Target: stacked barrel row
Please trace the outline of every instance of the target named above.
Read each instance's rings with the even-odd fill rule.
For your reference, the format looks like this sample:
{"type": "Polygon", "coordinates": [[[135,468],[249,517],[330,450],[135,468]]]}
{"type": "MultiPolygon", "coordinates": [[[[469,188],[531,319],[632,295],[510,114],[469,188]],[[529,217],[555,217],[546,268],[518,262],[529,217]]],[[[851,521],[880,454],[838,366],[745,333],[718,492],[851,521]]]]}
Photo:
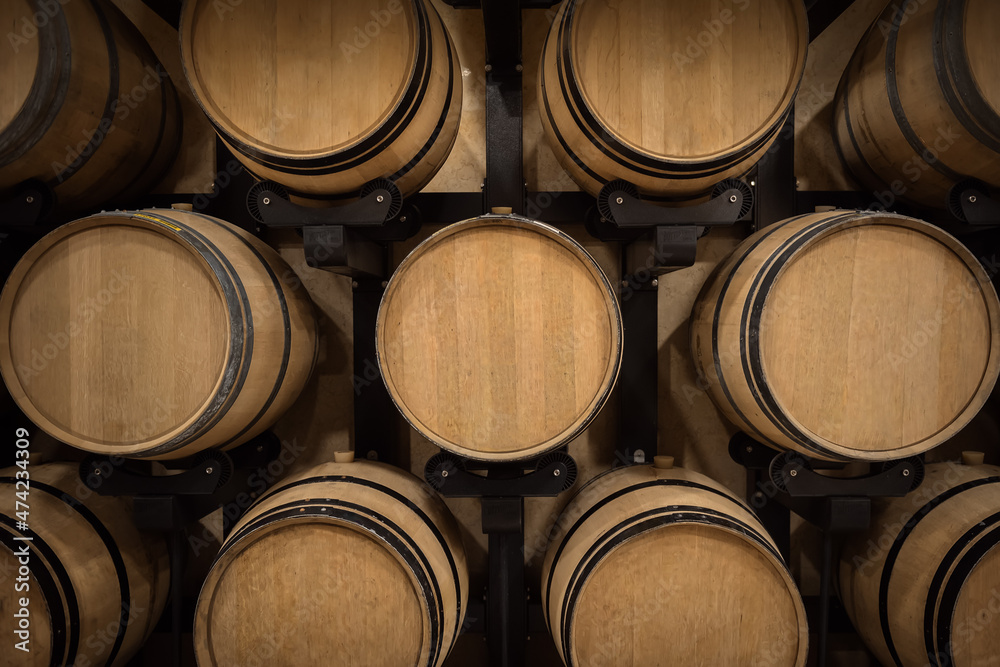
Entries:
{"type": "MultiPolygon", "coordinates": [[[[59,227],[27,252],[0,295],[0,373],[23,413],[59,441],[93,453],[166,460],[242,444],[271,426],[295,401],[312,372],[319,345],[314,309],[292,269],[268,245],[225,221],[191,211],[149,209],[95,214],[59,227]]],[[[819,459],[884,461],[921,454],[951,438],[981,409],[999,373],[1000,306],[988,276],[962,243],[928,223],[894,214],[837,211],[794,218],[754,234],[709,277],[690,320],[693,359],[711,396],[731,422],[762,442],[819,459]]],[[[626,338],[615,288],[592,256],[563,231],[519,216],[498,213],[450,225],[424,241],[401,263],[386,288],[375,335],[381,373],[395,405],[419,434],[457,456],[490,463],[525,462],[572,442],[596,417],[615,387],[626,338]]],[[[224,143],[248,171],[317,206],[352,197],[373,179],[391,178],[407,196],[427,185],[455,144],[462,101],[460,63],[441,17],[431,2],[309,4],[244,3],[234,12],[195,0],[181,11],[180,50],[191,91],[224,143]]],[[[462,629],[470,578],[458,524],[434,492],[405,472],[344,457],[287,478],[253,504],[227,538],[202,589],[194,625],[198,664],[337,664],[442,665],[462,629]]],[[[560,163],[592,195],[612,180],[629,181],[649,200],[698,199],[726,178],[746,175],[779,137],[805,69],[808,32],[804,5],[792,0],[723,3],[565,0],[540,57],[539,96],[543,128],[560,163]]],[[[806,664],[808,632],[802,600],[776,546],[751,509],[720,484],[658,456],[656,464],[608,472],[585,485],[566,508],[544,562],[541,586],[546,621],[566,665],[806,664]]],[[[165,77],[140,110],[124,114],[121,98],[141,75],[162,70],[138,34],[105,0],[69,4],[0,70],[16,94],[0,105],[0,191],[34,180],[49,183],[65,210],[85,210],[147,192],[169,164],[179,140],[175,91],[165,77]],[[79,134],[88,140],[53,173],[53,159],[79,134]],[[81,45],[97,33],[98,49],[81,45]]],[[[984,50],[984,28],[1000,19],[990,2],[941,2],[887,10],[890,38],[863,40],[840,91],[836,132],[846,163],[868,183],[887,183],[917,157],[943,177],[912,188],[914,200],[936,206],[951,186],[969,177],[995,184],[997,79],[984,50]],[[952,162],[926,154],[945,105],[959,127],[952,162]],[[898,72],[904,51],[926,59],[924,80],[898,72]],[[884,71],[888,106],[872,80],[884,71]]],[[[846,549],[840,587],[850,613],[879,658],[899,664],[974,664],[998,652],[992,633],[969,632],[996,584],[997,469],[958,465],[928,470],[928,495],[884,506],[875,523],[892,547],[871,555],[861,540],[846,549]]],[[[53,466],[31,472],[48,508],[32,531],[4,516],[2,557],[14,568],[20,542],[31,541],[31,583],[41,591],[49,643],[38,664],[73,664],[85,658],[124,665],[162,611],[166,577],[164,548],[122,519],[129,507],[108,499],[82,499],[75,469],[53,466]],[[97,650],[82,638],[110,624],[116,635],[97,650]]],[[[12,26],[33,15],[36,2],[5,7],[12,26]]],[[[16,494],[18,468],[0,478],[16,494]]]]}

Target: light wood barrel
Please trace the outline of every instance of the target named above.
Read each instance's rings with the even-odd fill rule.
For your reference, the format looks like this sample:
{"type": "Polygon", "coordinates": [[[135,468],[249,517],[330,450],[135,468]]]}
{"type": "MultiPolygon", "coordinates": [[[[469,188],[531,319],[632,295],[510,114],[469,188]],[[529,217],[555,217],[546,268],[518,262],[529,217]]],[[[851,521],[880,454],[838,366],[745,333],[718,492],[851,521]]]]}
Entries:
{"type": "Polygon", "coordinates": [[[373,178],[391,178],[405,196],[418,191],[433,177],[450,152],[457,134],[462,102],[462,78],[456,50],[436,9],[429,0],[349,0],[326,4],[305,0],[267,0],[235,4],[220,11],[220,2],[192,0],[185,3],[180,26],[182,55],[190,87],[224,142],[253,175],[280,183],[299,195],[318,197],[353,194],[373,178]]]}
{"type": "Polygon", "coordinates": [[[123,499],[98,496],[81,483],[75,464],[28,465],[30,477],[27,496],[29,530],[18,528],[15,502],[24,498],[25,486],[17,485],[19,466],[0,470],[0,605],[5,615],[6,636],[0,644],[0,664],[27,667],[48,667],[52,665],[125,665],[144,643],[159,619],[168,594],[170,571],[165,541],[158,535],[139,532],[131,521],[131,508],[123,499]],[[14,646],[24,640],[11,631],[18,628],[22,598],[27,599],[28,653],[14,646]]]}
{"type": "Polygon", "coordinates": [[[965,426],[982,406],[996,382],[1000,360],[1000,304],[991,282],[976,258],[956,239],[928,223],[892,214],[836,211],[797,217],[759,231],[747,239],[709,278],[695,304],[691,322],[692,349],[699,381],[725,415],[750,436],[778,448],[793,449],[809,457],[833,460],[887,460],[916,455],[941,444],[965,426]]]}
{"type": "Polygon", "coordinates": [[[649,667],[666,664],[739,665],[765,664],[785,667],[805,665],[809,632],[802,600],[777,548],[751,511],[725,488],[701,474],[675,468],[633,466],[601,475],[582,488],[557,521],[558,530],[546,554],[542,572],[542,606],[558,650],[567,667],[649,667]]]}
{"type": "Polygon", "coordinates": [[[922,486],[906,497],[881,501],[876,505],[870,530],[851,538],[844,546],[840,566],[840,593],[849,616],[861,637],[883,665],[898,665],[902,667],[975,667],[994,663],[1000,650],[1000,468],[993,466],[967,466],[956,463],[930,464],[922,486]]]}
{"type": "Polygon", "coordinates": [[[200,593],[195,618],[195,650],[199,666],[258,665],[285,667],[319,664],[366,666],[410,665],[432,667],[442,665],[459,633],[468,597],[468,575],[464,549],[456,520],[433,490],[411,475],[388,465],[366,462],[327,463],[291,478],[253,505],[227,538],[200,593]]]}
{"type": "Polygon", "coordinates": [[[582,431],[602,407],[616,381],[622,353],[622,321],[616,295],[603,271],[582,246],[556,228],[515,216],[491,215],[456,223],[434,234],[410,253],[398,267],[383,296],[376,327],[376,346],[381,373],[392,398],[411,426],[438,446],[471,459],[500,461],[529,459],[568,442],[582,431]]]}
{"type": "Polygon", "coordinates": [[[157,210],[104,213],[63,225],[32,247],[13,271],[0,298],[0,318],[5,334],[0,341],[0,372],[19,408],[44,431],[67,444],[92,452],[144,458],[178,458],[211,447],[229,448],[246,441],[272,424],[295,400],[311,372],[316,352],[316,319],[304,287],[287,264],[267,245],[229,223],[193,212],[157,210]]]}
{"type": "Polygon", "coordinates": [[[947,208],[949,190],[955,183],[971,177],[1000,188],[1000,58],[997,54],[996,36],[1000,30],[1000,4],[992,0],[940,0],[931,2],[907,0],[889,4],[861,41],[839,85],[835,105],[834,130],[839,151],[852,174],[889,206],[897,197],[939,209],[947,208]]]}
{"type": "Polygon", "coordinates": [[[804,71],[808,37],[807,15],[800,0],[727,0],[719,3],[700,0],[623,0],[612,4],[601,0],[568,0],[563,3],[545,43],[540,66],[538,99],[543,127],[557,159],[584,190],[596,195],[605,183],[620,178],[635,184],[643,194],[662,197],[688,197],[705,193],[722,180],[744,174],[768,151],[788,116],[804,71]]]}
{"type": "Polygon", "coordinates": [[[0,61],[0,79],[4,93],[0,98],[0,194],[28,179],[38,179],[52,187],[62,210],[91,209],[110,200],[125,201],[149,191],[170,165],[180,144],[181,118],[179,98],[167,74],[138,30],[108,0],[87,0],[80,2],[45,2],[38,0],[7,0],[0,5],[0,24],[6,27],[5,52],[0,61]]]}

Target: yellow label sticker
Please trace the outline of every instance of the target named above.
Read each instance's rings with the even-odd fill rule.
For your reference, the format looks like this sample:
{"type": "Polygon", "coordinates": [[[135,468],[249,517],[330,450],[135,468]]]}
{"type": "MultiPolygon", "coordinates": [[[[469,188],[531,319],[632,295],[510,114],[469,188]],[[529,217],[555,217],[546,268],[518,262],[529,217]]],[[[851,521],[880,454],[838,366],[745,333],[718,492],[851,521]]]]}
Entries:
{"type": "Polygon", "coordinates": [[[181,228],[164,220],[155,217],[140,213],[136,213],[132,217],[150,221],[178,232],[182,232],[181,228]]]}

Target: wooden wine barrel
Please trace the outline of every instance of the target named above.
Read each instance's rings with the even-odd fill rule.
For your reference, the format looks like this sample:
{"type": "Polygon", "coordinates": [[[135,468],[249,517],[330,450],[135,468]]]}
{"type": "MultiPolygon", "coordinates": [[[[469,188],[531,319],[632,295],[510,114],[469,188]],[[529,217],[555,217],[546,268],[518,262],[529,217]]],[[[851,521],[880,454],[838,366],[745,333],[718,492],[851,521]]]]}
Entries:
{"type": "Polygon", "coordinates": [[[382,376],[394,402],[415,430],[439,446],[467,458],[497,461],[526,459],[562,445],[578,435],[601,409],[617,379],[622,350],[622,322],[615,292],[598,264],[578,243],[562,232],[547,225],[511,215],[490,215],[447,226],[420,244],[401,263],[385,290],[376,325],[376,347],[382,376]]]}
{"type": "Polygon", "coordinates": [[[671,466],[670,457],[656,457],[656,466],[630,466],[597,477],[579,491],[555,525],[559,528],[546,554],[542,572],[542,607],[557,648],[567,667],[641,667],[670,664],[804,666],[807,657],[808,629],[802,600],[776,546],[750,510],[729,491],[705,476],[671,466]]]}
{"type": "Polygon", "coordinates": [[[747,172],[771,147],[789,114],[804,71],[808,38],[807,16],[802,2],[795,0],[708,2],[701,0],[623,0],[613,3],[590,0],[567,0],[561,7],[545,43],[540,66],[538,99],[543,127],[557,159],[582,188],[595,196],[606,182],[621,179],[633,183],[646,195],[676,198],[704,194],[721,181],[747,172]]]}
{"type": "Polygon", "coordinates": [[[844,546],[840,566],[840,592],[845,607],[857,631],[882,664],[906,667],[974,667],[991,664],[1000,653],[1000,534],[1000,468],[992,465],[929,464],[922,486],[904,498],[878,500],[870,531],[852,536],[844,546]]]}
{"type": "Polygon", "coordinates": [[[760,231],[745,240],[707,281],[693,308],[690,337],[700,385],[729,419],[754,438],[779,448],[793,449],[809,457],[833,460],[888,460],[917,455],[946,441],[970,421],[991,393],[1000,368],[1000,308],[994,288],[979,262],[959,241],[932,225],[902,216],[873,212],[836,211],[796,217],[760,231]]]}
{"type": "Polygon", "coordinates": [[[27,667],[48,667],[52,665],[125,665],[144,643],[158,621],[168,595],[170,571],[166,543],[159,535],[140,533],[131,521],[131,509],[124,500],[96,495],[82,484],[75,465],[61,464],[27,465],[28,485],[18,484],[25,477],[23,467],[0,469],[0,566],[5,584],[0,587],[0,606],[5,614],[6,636],[0,644],[0,664],[27,667]],[[14,506],[19,499],[26,504],[28,530],[18,526],[24,506],[14,506]],[[20,619],[27,617],[26,636],[13,633],[25,625],[20,619]],[[15,646],[27,638],[26,652],[15,646]]]}
{"type": "Polygon", "coordinates": [[[374,178],[391,178],[406,197],[429,182],[449,154],[457,135],[462,103],[461,70],[453,43],[434,5],[426,0],[350,0],[322,4],[307,0],[249,2],[219,10],[219,2],[194,0],[184,4],[180,27],[182,54],[187,77],[196,97],[222,139],[246,168],[258,177],[280,183],[299,195],[318,197],[353,194],[374,178]]]}
{"type": "Polygon", "coordinates": [[[176,155],[181,135],[181,113],[178,95],[167,74],[136,27],[108,0],[86,0],[82,2],[38,2],[27,0],[7,0],[0,7],[0,22],[7,35],[4,57],[0,59],[0,79],[4,93],[0,98],[0,196],[28,179],[37,179],[51,186],[63,211],[93,208],[110,200],[125,201],[147,192],[162,177],[176,155]]]}
{"type": "Polygon", "coordinates": [[[366,462],[326,463],[287,480],[250,508],[226,540],[202,588],[197,605],[194,630],[196,658],[202,667],[265,664],[276,667],[322,664],[365,666],[409,665],[432,667],[442,665],[461,629],[468,595],[468,574],[462,538],[454,518],[434,491],[411,475],[388,465],[366,462]]]}
{"type": "Polygon", "coordinates": [[[271,425],[295,400],[311,372],[316,352],[316,322],[310,300],[294,272],[272,249],[246,232],[220,220],[188,211],[157,210],[102,213],[62,226],[34,245],[15,268],[0,296],[0,318],[5,334],[0,341],[0,373],[20,408],[40,428],[65,443],[92,452],[142,458],[178,458],[211,447],[229,448],[249,439],[271,425]]]}
{"type": "Polygon", "coordinates": [[[840,83],[835,103],[834,129],[838,150],[851,173],[889,206],[897,197],[938,209],[947,209],[949,189],[956,183],[971,177],[1000,188],[1000,72],[996,55],[996,36],[1000,28],[1000,5],[992,0],[940,0],[932,2],[909,1],[889,4],[859,44],[840,83]]]}

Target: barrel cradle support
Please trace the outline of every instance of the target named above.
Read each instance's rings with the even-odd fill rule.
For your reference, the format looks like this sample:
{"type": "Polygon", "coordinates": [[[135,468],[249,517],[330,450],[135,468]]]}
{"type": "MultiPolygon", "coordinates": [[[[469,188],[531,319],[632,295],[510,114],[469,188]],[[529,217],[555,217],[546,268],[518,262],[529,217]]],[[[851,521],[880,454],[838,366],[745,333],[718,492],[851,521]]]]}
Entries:
{"type": "Polygon", "coordinates": [[[219,508],[224,508],[223,529],[226,535],[258,492],[250,487],[270,478],[261,472],[280,455],[280,443],[271,433],[265,433],[228,452],[209,450],[187,460],[173,461],[169,465],[185,471],[167,476],[152,475],[151,462],[125,459],[118,457],[88,457],[80,466],[80,478],[90,490],[105,496],[128,496],[133,498],[133,519],[140,530],[169,534],[171,581],[171,612],[169,629],[172,640],[172,667],[180,667],[183,663],[183,634],[190,629],[193,618],[185,619],[182,587],[188,543],[184,531],[185,526],[219,508]]]}
{"type": "Polygon", "coordinates": [[[444,452],[431,458],[425,466],[425,479],[444,497],[480,498],[482,505],[482,531],[489,536],[489,564],[488,587],[484,597],[484,609],[479,609],[472,597],[465,626],[467,632],[478,628],[473,621],[485,617],[484,628],[489,649],[490,667],[517,667],[526,663],[526,640],[529,634],[546,633],[539,602],[530,602],[525,583],[524,560],[524,497],[554,497],[569,489],[575,483],[577,472],[575,461],[563,451],[556,450],[534,461],[498,464],[469,461],[444,452]],[[472,473],[470,469],[485,470],[485,476],[472,473]]]}
{"type": "Polygon", "coordinates": [[[786,561],[790,553],[790,513],[794,512],[822,530],[821,588],[818,603],[818,619],[810,623],[819,635],[818,647],[819,667],[825,667],[828,659],[828,637],[834,620],[839,627],[851,627],[841,609],[837,619],[831,619],[830,588],[834,564],[833,541],[835,536],[867,530],[871,523],[873,498],[902,497],[919,487],[923,479],[923,462],[919,457],[884,463],[880,470],[861,477],[843,478],[822,475],[816,471],[842,468],[847,464],[808,459],[795,451],[778,452],[742,433],[737,433],[730,441],[729,452],[732,459],[747,470],[747,502],[752,506],[775,541],[786,561]]]}
{"type": "Polygon", "coordinates": [[[262,227],[301,229],[304,253],[308,265],[352,278],[354,336],[355,446],[360,455],[369,460],[398,463],[403,461],[398,445],[398,417],[382,379],[377,362],[373,333],[390,266],[389,242],[406,240],[421,228],[420,209],[404,200],[392,180],[378,179],[368,184],[359,192],[356,200],[329,208],[305,207],[290,201],[285,189],[276,183],[262,182],[254,184],[247,193],[247,209],[262,227]]]}
{"type": "Polygon", "coordinates": [[[9,195],[0,199],[0,231],[25,231],[45,221],[52,209],[55,201],[55,196],[50,187],[39,181],[31,180],[21,184],[9,195]]]}

